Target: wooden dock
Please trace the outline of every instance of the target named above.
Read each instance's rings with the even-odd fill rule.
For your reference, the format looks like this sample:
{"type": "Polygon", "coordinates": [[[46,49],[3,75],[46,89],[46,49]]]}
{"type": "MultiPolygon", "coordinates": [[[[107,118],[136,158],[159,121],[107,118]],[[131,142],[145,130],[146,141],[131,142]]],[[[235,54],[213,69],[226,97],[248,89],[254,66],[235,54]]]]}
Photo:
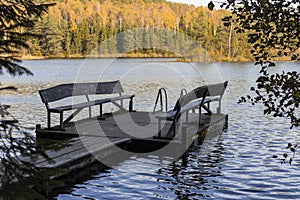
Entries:
{"type": "MultiPolygon", "coordinates": [[[[203,115],[202,122],[199,126],[198,113],[189,113],[189,121],[186,125],[184,115],[178,123],[178,135],[174,138],[157,138],[158,130],[158,124],[154,114],[147,112],[123,112],[125,113],[109,114],[105,114],[105,120],[95,117],[74,122],[65,125],[65,130],[59,130],[57,126],[52,129],[42,128],[38,125],[36,130],[37,136],[37,144],[41,144],[47,149],[46,152],[52,161],[49,163],[45,158],[38,158],[32,161],[38,167],[44,169],[61,168],[66,169],[67,173],[81,169],[89,165],[98,160],[102,160],[113,157],[121,149],[134,153],[141,152],[150,152],[160,148],[171,143],[173,146],[180,148],[184,145],[189,145],[195,142],[201,142],[206,136],[222,130],[227,126],[227,122],[228,116],[223,114],[203,115]],[[184,136],[182,134],[182,127],[186,127],[186,132],[184,136]]],[[[170,131],[170,121],[163,125],[162,136],[167,135],[170,131]]]]}

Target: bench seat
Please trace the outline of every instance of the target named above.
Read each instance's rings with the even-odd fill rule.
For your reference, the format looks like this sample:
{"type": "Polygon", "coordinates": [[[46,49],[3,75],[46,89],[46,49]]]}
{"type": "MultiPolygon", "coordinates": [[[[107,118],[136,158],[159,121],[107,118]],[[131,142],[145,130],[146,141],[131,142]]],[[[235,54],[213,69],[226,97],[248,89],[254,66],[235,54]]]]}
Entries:
{"type": "MultiPolygon", "coordinates": [[[[181,114],[185,112],[187,112],[194,109],[199,108],[201,105],[203,98],[198,98],[200,99],[197,99],[188,103],[188,104],[181,108],[179,112],[181,114]]],[[[166,119],[172,119],[178,114],[177,111],[173,110],[163,113],[156,114],[155,118],[166,119]]],[[[203,103],[209,103],[215,101],[219,101],[220,98],[218,97],[206,97],[203,103]]]]}
{"type": "Polygon", "coordinates": [[[114,101],[126,99],[129,99],[135,97],[135,95],[124,95],[116,97],[102,99],[80,103],[71,105],[67,105],[63,106],[55,107],[49,109],[50,112],[59,113],[64,112],[62,111],[67,111],[77,109],[82,109],[84,108],[102,104],[107,103],[114,101]]]}

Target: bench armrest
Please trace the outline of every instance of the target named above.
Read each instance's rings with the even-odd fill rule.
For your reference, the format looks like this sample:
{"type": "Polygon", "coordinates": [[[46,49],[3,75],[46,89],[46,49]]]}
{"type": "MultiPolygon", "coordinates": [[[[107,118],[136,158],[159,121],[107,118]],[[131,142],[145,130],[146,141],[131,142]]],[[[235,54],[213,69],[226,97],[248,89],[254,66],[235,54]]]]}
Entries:
{"type": "Polygon", "coordinates": [[[160,113],[156,113],[155,116],[157,119],[173,119],[176,115],[176,111],[167,111],[169,112],[160,113]]]}

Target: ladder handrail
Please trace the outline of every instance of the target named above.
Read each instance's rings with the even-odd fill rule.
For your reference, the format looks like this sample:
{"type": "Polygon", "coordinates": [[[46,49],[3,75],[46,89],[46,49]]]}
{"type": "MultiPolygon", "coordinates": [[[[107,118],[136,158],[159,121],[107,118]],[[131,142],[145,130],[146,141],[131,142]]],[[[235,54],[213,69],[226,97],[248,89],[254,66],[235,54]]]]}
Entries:
{"type": "Polygon", "coordinates": [[[182,88],[180,93],[180,97],[181,97],[187,94],[187,90],[184,88],[182,88]]]}
{"type": "Polygon", "coordinates": [[[165,109],[167,113],[168,109],[168,99],[167,92],[165,88],[160,88],[158,91],[157,98],[156,96],[156,101],[154,106],[153,113],[155,112],[157,105],[158,101],[160,100],[161,109],[160,110],[162,113],[163,109],[163,93],[161,92],[164,92],[165,98],[165,109]]]}

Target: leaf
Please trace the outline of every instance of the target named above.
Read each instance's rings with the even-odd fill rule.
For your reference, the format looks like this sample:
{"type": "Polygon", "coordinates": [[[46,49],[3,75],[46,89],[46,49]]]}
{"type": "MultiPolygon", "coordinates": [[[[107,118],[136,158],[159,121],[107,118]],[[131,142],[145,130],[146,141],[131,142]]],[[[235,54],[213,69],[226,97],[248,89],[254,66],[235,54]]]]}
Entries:
{"type": "Polygon", "coordinates": [[[269,67],[275,67],[275,63],[271,63],[270,62],[269,67]]]}
{"type": "Polygon", "coordinates": [[[214,4],[212,1],[208,4],[208,8],[211,10],[213,10],[215,5],[214,4]]]}
{"type": "Polygon", "coordinates": [[[293,148],[290,148],[290,149],[294,154],[296,150],[295,149],[295,148],[291,147],[293,148]]]}
{"type": "Polygon", "coordinates": [[[295,55],[294,54],[291,58],[292,61],[297,60],[297,56],[295,55]]]}

